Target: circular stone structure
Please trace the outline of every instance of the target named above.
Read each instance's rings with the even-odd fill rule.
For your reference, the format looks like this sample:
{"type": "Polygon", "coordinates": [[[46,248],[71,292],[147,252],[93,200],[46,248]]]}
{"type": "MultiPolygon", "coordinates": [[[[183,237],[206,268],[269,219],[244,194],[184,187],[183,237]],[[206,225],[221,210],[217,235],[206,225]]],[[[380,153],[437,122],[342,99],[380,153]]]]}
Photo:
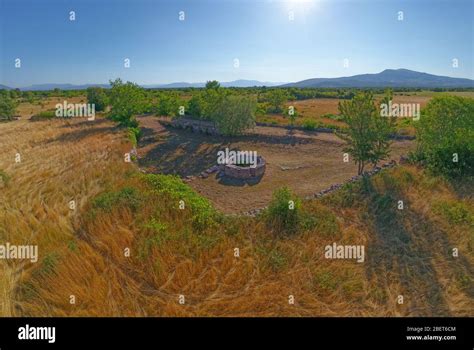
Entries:
{"type": "Polygon", "coordinates": [[[224,175],[230,177],[238,179],[250,179],[257,178],[263,176],[266,167],[266,163],[264,158],[258,155],[257,159],[257,163],[255,167],[249,166],[242,166],[231,164],[227,164],[222,166],[224,175]]]}

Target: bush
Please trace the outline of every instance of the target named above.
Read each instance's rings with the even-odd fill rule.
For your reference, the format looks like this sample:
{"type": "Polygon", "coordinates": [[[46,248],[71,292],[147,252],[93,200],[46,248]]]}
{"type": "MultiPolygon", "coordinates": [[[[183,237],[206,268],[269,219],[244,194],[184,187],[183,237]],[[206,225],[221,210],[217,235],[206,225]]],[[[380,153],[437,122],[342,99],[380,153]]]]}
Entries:
{"type": "Polygon", "coordinates": [[[92,205],[93,209],[98,210],[109,212],[116,207],[127,207],[134,211],[138,209],[141,202],[142,197],[138,190],[132,187],[125,187],[119,191],[111,192],[105,192],[94,198],[92,205]]]}
{"type": "Polygon", "coordinates": [[[94,104],[95,106],[95,110],[99,112],[100,111],[104,111],[106,108],[108,104],[108,97],[106,93],[105,89],[98,87],[89,87],[87,90],[87,100],[89,104],[94,104]]]}
{"type": "Polygon", "coordinates": [[[141,136],[141,129],[138,127],[129,127],[128,130],[128,135],[129,139],[134,147],[136,147],[139,140],[140,140],[141,136]]]}
{"type": "Polygon", "coordinates": [[[18,104],[14,99],[10,97],[10,95],[7,91],[3,92],[0,95],[0,121],[2,121],[11,120],[14,115],[16,108],[18,104]]]}
{"type": "Polygon", "coordinates": [[[178,110],[180,105],[178,98],[175,94],[171,93],[162,93],[160,99],[157,113],[161,116],[175,116],[178,114],[178,110]]]}
{"type": "Polygon", "coordinates": [[[151,186],[154,193],[165,195],[174,201],[175,201],[177,206],[180,200],[184,201],[185,209],[190,210],[191,212],[191,219],[193,227],[197,230],[204,230],[212,227],[215,225],[217,217],[217,213],[213,207],[207,199],[202,197],[195,192],[178,177],[169,175],[163,175],[147,174],[142,176],[146,183],[151,186]]]}
{"type": "Polygon", "coordinates": [[[55,110],[50,110],[46,111],[43,111],[31,117],[30,120],[34,121],[49,120],[50,120],[56,117],[56,115],[55,110]]]}
{"type": "Polygon", "coordinates": [[[277,190],[273,193],[272,200],[269,205],[266,217],[267,225],[272,228],[278,233],[290,234],[295,233],[298,229],[300,221],[300,211],[301,203],[299,199],[294,196],[288,188],[284,187],[277,190]]]}
{"type": "Polygon", "coordinates": [[[110,82],[112,87],[110,93],[110,103],[112,107],[109,117],[114,121],[118,122],[120,126],[133,127],[137,127],[138,123],[134,116],[137,114],[142,113],[145,107],[145,97],[144,90],[136,84],[130,82],[124,83],[119,79],[110,82]]]}
{"type": "Polygon", "coordinates": [[[226,96],[221,100],[213,111],[212,118],[220,132],[225,135],[237,135],[241,134],[247,129],[255,127],[255,118],[256,102],[251,98],[244,96],[226,96]]]}
{"type": "Polygon", "coordinates": [[[306,130],[315,130],[317,127],[317,122],[315,120],[309,119],[304,119],[302,123],[302,127],[306,130]]]}
{"type": "Polygon", "coordinates": [[[468,175],[472,176],[474,172],[474,132],[474,99],[455,96],[434,97],[423,110],[419,121],[416,126],[419,158],[422,158],[427,166],[432,172],[451,177],[468,175]],[[457,163],[455,160],[455,154],[457,154],[457,163]]]}

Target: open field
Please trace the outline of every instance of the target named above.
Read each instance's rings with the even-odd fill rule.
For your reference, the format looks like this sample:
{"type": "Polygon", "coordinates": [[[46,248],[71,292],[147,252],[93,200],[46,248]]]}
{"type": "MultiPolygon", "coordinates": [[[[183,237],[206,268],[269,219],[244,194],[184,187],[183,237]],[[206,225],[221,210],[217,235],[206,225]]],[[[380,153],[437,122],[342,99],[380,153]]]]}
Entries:
{"type": "MultiPolygon", "coordinates": [[[[356,174],[354,163],[342,163],[342,141],[332,134],[295,131],[291,135],[283,128],[259,127],[245,136],[231,138],[211,137],[163,127],[155,116],[139,117],[144,134],[138,148],[139,163],[125,163],[122,155],[132,147],[123,130],[101,117],[90,123],[82,119],[29,121],[32,106],[19,105],[22,120],[0,124],[1,155],[0,168],[9,178],[0,180],[0,240],[14,244],[34,244],[39,246],[39,262],[0,260],[0,311],[3,316],[471,316],[474,309],[474,208],[471,182],[458,183],[431,176],[419,168],[407,165],[384,171],[367,181],[347,187],[320,199],[303,201],[302,210],[310,219],[306,228],[294,235],[282,236],[275,233],[262,215],[254,218],[220,215],[240,212],[267,205],[274,189],[287,185],[299,196],[309,195],[356,174]],[[267,159],[267,172],[257,183],[224,182],[212,176],[206,179],[195,178],[185,185],[179,179],[141,174],[139,167],[154,173],[174,173],[182,176],[195,175],[215,164],[217,151],[225,147],[257,151],[267,159]],[[347,259],[329,260],[324,258],[324,247],[334,243],[366,246],[365,263],[347,259]],[[194,211],[193,206],[206,208],[207,198],[219,211],[194,211]],[[186,210],[177,208],[179,198],[186,198],[186,210]],[[396,210],[397,200],[404,200],[405,210],[396,210]],[[451,254],[453,247],[459,248],[460,256],[456,259],[451,254]],[[397,304],[398,295],[404,295],[404,305],[397,304]],[[287,303],[290,295],[295,297],[295,305],[287,303]],[[180,296],[187,298],[184,306],[178,303],[180,296]],[[21,162],[15,163],[16,153],[21,154],[21,162]],[[196,218],[207,223],[196,227],[196,218]],[[235,248],[239,248],[239,257],[234,256],[235,248]],[[72,199],[77,207],[70,209],[72,199]]],[[[396,160],[414,147],[413,141],[394,142],[392,158],[396,160]]],[[[50,109],[56,102],[51,100],[39,108],[50,109]]]]}
{"type": "MultiPolygon", "coordinates": [[[[155,117],[139,118],[145,135],[138,152],[140,159],[139,164],[152,172],[170,174],[177,174],[181,176],[197,176],[203,171],[216,164],[217,152],[226,148],[240,150],[251,150],[264,157],[267,162],[266,173],[261,179],[251,182],[221,179],[216,178],[215,173],[206,179],[197,177],[189,183],[199,193],[210,199],[217,208],[227,213],[236,213],[266,206],[270,201],[273,191],[277,188],[286,186],[302,197],[313,194],[332,185],[349,179],[357,172],[357,168],[353,162],[343,163],[343,141],[333,134],[294,131],[291,135],[286,129],[267,127],[257,127],[249,135],[235,138],[214,137],[163,127],[155,117]]],[[[395,141],[393,145],[392,159],[398,161],[401,155],[406,155],[414,146],[413,141],[395,141]]]]}

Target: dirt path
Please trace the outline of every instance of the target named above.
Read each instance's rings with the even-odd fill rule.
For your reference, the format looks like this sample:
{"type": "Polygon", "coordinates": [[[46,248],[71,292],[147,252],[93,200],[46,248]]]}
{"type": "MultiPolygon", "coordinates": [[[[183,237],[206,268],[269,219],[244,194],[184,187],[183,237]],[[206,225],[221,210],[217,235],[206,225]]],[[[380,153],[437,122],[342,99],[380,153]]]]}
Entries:
{"type": "MultiPolygon", "coordinates": [[[[272,192],[279,187],[286,186],[301,196],[309,195],[326,188],[333,184],[342,182],[356,174],[357,168],[353,162],[343,163],[343,154],[344,142],[332,133],[315,133],[296,131],[290,136],[286,129],[270,127],[256,127],[251,134],[240,137],[230,138],[209,136],[165,127],[159,123],[158,118],[149,116],[140,118],[144,136],[138,151],[140,166],[154,173],[176,174],[182,176],[197,176],[203,171],[216,164],[217,152],[226,148],[253,151],[265,158],[267,162],[266,174],[259,181],[253,182],[234,181],[227,179],[218,179],[215,175],[205,178],[196,177],[189,183],[195,190],[211,200],[217,208],[226,213],[239,213],[265,206],[271,201],[272,192]]],[[[415,145],[412,141],[395,141],[392,147],[392,159],[399,161],[400,155],[405,154],[415,145]]]]}

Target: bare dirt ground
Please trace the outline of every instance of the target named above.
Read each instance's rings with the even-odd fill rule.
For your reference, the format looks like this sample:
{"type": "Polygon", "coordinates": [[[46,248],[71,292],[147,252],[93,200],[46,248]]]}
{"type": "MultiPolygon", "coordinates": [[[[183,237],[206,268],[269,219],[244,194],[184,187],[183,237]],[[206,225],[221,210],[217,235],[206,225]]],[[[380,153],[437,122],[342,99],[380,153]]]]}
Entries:
{"type": "MultiPolygon", "coordinates": [[[[203,171],[216,164],[218,151],[228,149],[255,151],[266,159],[267,163],[266,171],[263,177],[252,182],[231,180],[224,178],[218,179],[214,173],[207,178],[194,177],[189,183],[196,191],[210,199],[217,208],[226,213],[239,213],[266,206],[271,199],[272,193],[275,189],[286,186],[300,196],[311,195],[336,183],[342,182],[357,174],[357,167],[353,162],[343,163],[343,154],[344,142],[332,133],[314,133],[296,131],[289,136],[287,129],[268,127],[256,127],[254,131],[248,135],[230,138],[209,136],[162,126],[156,117],[149,116],[139,118],[144,134],[138,150],[139,165],[149,171],[155,173],[176,174],[182,176],[197,176],[203,171]]],[[[393,143],[391,159],[398,161],[401,155],[407,154],[414,146],[413,141],[397,141],[393,143]]]]}

